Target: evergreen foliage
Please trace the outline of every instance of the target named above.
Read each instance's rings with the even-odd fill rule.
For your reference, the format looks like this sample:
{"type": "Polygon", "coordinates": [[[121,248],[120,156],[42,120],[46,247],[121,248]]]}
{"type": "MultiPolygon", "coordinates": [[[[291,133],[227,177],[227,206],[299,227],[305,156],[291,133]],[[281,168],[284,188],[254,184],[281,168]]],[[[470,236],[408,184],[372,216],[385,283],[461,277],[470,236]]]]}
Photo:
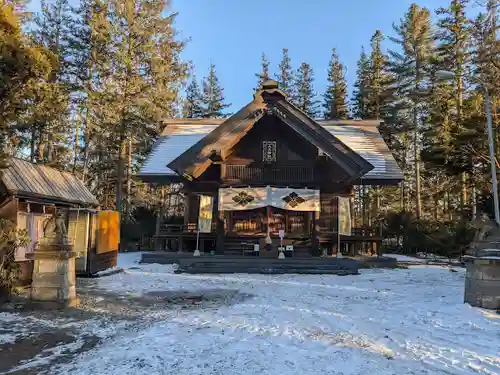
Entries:
{"type": "Polygon", "coordinates": [[[391,104],[394,100],[392,86],[394,82],[388,70],[388,59],[382,50],[382,43],[384,38],[380,30],[376,30],[371,40],[371,54],[369,60],[369,77],[368,79],[369,85],[366,96],[365,113],[365,118],[376,119],[384,119],[390,116],[389,111],[391,104]]]}
{"type": "Polygon", "coordinates": [[[367,105],[369,88],[370,84],[370,62],[368,57],[363,47],[359,59],[357,63],[356,78],[354,85],[353,95],[351,100],[351,104],[352,108],[351,111],[354,117],[358,119],[364,119],[368,118],[367,105]]]}
{"type": "Polygon", "coordinates": [[[339,60],[339,58],[335,49],[333,49],[331,60],[329,64],[328,77],[327,76],[328,85],[324,97],[324,102],[323,106],[325,110],[324,115],[324,119],[346,119],[348,116],[347,91],[347,85],[343,67],[339,60]]]}
{"type": "Polygon", "coordinates": [[[420,165],[420,141],[422,116],[426,109],[424,99],[427,93],[426,88],[428,81],[429,64],[434,53],[433,33],[430,13],[428,9],[420,7],[413,3],[408,11],[398,24],[394,24],[394,30],[398,36],[390,38],[395,44],[401,46],[402,52],[390,50],[390,66],[392,74],[397,78],[396,95],[402,100],[397,105],[400,111],[404,111],[412,117],[413,139],[413,156],[415,180],[415,206],[417,220],[423,213],[422,207],[420,165]]]}
{"type": "Polygon", "coordinates": [[[287,94],[289,99],[293,100],[294,94],[292,90],[294,85],[293,78],[293,71],[291,63],[291,60],[289,56],[288,49],[284,48],[282,51],[282,59],[279,65],[279,72],[275,76],[278,83],[280,89],[287,94]]]}
{"type": "MultiPolygon", "coordinates": [[[[70,171],[82,178],[99,200],[103,209],[120,209],[126,221],[139,206],[158,210],[162,198],[159,189],[147,186],[131,179],[161,131],[163,120],[181,115],[192,118],[223,118],[228,116],[228,105],[213,64],[206,78],[200,81],[194,71],[190,81],[185,87],[188,66],[180,57],[186,43],[180,40],[174,25],[176,17],[166,0],[59,0],[43,1],[41,11],[29,17],[23,0],[0,0],[0,160],[6,154],[24,157],[70,171]]],[[[396,211],[393,222],[408,222],[420,234],[414,237],[409,233],[399,234],[423,244],[425,236],[447,238],[444,234],[459,233],[462,229],[440,223],[460,223],[491,191],[485,108],[486,90],[490,96],[494,129],[500,129],[500,83],[499,0],[485,0],[482,14],[471,20],[466,13],[469,0],[450,0],[448,6],[436,10],[436,24],[431,23],[431,11],[414,3],[394,26],[396,37],[385,39],[380,31],[374,31],[369,50],[361,50],[350,104],[352,116],[357,119],[378,119],[384,123],[378,127],[407,178],[400,186],[381,190],[357,188],[360,197],[356,198],[356,224],[368,226],[380,222],[380,212],[396,211]],[[443,79],[440,71],[449,71],[453,76],[443,79]]],[[[322,110],[319,114],[312,67],[305,62],[293,71],[288,49],[283,49],[276,80],[290,100],[311,117],[347,118],[345,74],[338,57],[333,52],[322,110]]],[[[258,88],[270,76],[268,59],[263,54],[261,70],[258,76],[258,88]]],[[[500,132],[496,131],[496,153],[500,152],[500,132]]]]}
{"type": "Polygon", "coordinates": [[[264,82],[270,78],[269,71],[269,65],[270,65],[269,61],[264,53],[262,53],[261,58],[261,70],[259,73],[255,74],[258,80],[257,85],[255,89],[256,91],[261,89],[264,82]]]}
{"type": "Polygon", "coordinates": [[[316,98],[316,93],[314,90],[314,74],[312,69],[308,63],[302,62],[301,66],[298,68],[296,76],[295,86],[294,90],[296,94],[296,98],[294,101],[298,108],[300,109],[310,117],[315,118],[318,113],[318,102],[316,98]]]}
{"type": "Polygon", "coordinates": [[[216,73],[214,64],[210,64],[209,75],[203,81],[202,97],[203,107],[203,112],[202,117],[207,118],[224,118],[230,115],[224,111],[231,105],[225,103],[224,90],[220,84],[216,73]]]}
{"type": "Polygon", "coordinates": [[[183,113],[184,117],[189,118],[198,118],[203,117],[203,100],[200,87],[194,74],[190,83],[187,87],[186,92],[186,97],[184,102],[183,113]]]}

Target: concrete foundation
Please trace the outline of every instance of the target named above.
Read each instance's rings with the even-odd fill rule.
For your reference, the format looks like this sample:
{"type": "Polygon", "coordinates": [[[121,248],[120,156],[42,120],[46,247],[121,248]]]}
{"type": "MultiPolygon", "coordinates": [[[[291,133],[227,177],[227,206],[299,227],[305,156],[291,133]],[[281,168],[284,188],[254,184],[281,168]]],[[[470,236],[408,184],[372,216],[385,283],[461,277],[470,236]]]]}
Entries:
{"type": "Polygon", "coordinates": [[[489,309],[500,310],[500,251],[496,249],[484,249],[476,252],[476,256],[467,256],[463,258],[466,260],[465,294],[464,298],[465,302],[473,306],[489,309]]]}
{"type": "Polygon", "coordinates": [[[60,245],[46,244],[37,249],[31,256],[34,261],[33,280],[31,290],[31,302],[39,304],[41,308],[53,308],[73,306],[79,303],[76,294],[75,253],[66,245],[60,245]]]}

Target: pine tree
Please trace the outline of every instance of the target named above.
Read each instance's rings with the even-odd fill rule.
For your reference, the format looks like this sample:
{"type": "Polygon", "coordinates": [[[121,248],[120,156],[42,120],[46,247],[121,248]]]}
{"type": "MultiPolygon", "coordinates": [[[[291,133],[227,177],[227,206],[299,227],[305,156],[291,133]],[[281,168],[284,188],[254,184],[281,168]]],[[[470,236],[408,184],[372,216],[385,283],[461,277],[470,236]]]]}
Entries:
{"type": "Polygon", "coordinates": [[[354,84],[353,96],[351,100],[352,112],[354,117],[360,119],[364,119],[368,118],[367,104],[370,81],[370,61],[363,47],[357,65],[356,76],[356,80],[354,84]]]}
{"type": "Polygon", "coordinates": [[[183,113],[184,117],[189,118],[198,118],[203,116],[203,102],[201,92],[195,75],[193,75],[191,81],[186,90],[186,98],[184,102],[183,113]]]}
{"type": "MultiPolygon", "coordinates": [[[[180,89],[180,83],[184,80],[185,68],[181,62],[179,55],[185,45],[175,40],[176,33],[173,24],[176,14],[168,14],[166,0],[156,2],[128,0],[123,1],[111,0],[108,18],[112,26],[109,45],[112,68],[102,83],[102,92],[98,95],[103,109],[97,114],[103,125],[108,124],[108,128],[101,127],[99,144],[108,146],[105,150],[108,155],[102,155],[101,162],[105,166],[117,166],[114,178],[116,185],[116,209],[130,217],[131,189],[131,173],[152,144],[159,131],[158,123],[160,119],[173,116],[174,103],[178,101],[178,93],[180,89]],[[125,181],[127,188],[127,211],[123,211],[123,202],[125,181]]],[[[109,194],[109,184],[112,174],[108,172],[108,179],[103,181],[103,194],[109,194]]]]}
{"type": "Polygon", "coordinates": [[[229,107],[231,104],[226,104],[222,88],[217,77],[214,64],[210,64],[210,68],[208,77],[203,80],[203,97],[202,95],[203,103],[203,118],[226,118],[229,114],[225,112],[225,109],[229,107]]]}
{"type": "Polygon", "coordinates": [[[60,168],[65,168],[70,161],[69,136],[72,132],[72,122],[68,120],[70,111],[70,96],[71,90],[68,71],[70,57],[68,53],[70,29],[72,24],[70,7],[67,0],[56,0],[49,4],[42,0],[41,7],[42,11],[35,16],[35,23],[37,27],[33,37],[36,43],[50,50],[57,59],[57,68],[53,70],[51,75],[47,81],[38,85],[36,89],[38,92],[36,106],[33,106],[30,121],[32,125],[31,138],[31,159],[43,163],[47,163],[60,168]]]}
{"type": "MultiPolygon", "coordinates": [[[[24,119],[29,109],[29,105],[36,99],[34,90],[39,82],[44,82],[53,74],[53,70],[57,67],[57,59],[47,49],[41,46],[34,45],[24,33],[21,26],[22,8],[17,7],[17,2],[8,2],[0,0],[0,62],[0,99],[0,152],[3,157],[3,152],[9,147],[11,137],[17,138],[17,132],[25,127],[24,119]]],[[[18,147],[25,147],[21,143],[18,147]]]]}
{"type": "Polygon", "coordinates": [[[282,59],[279,65],[279,73],[275,75],[279,85],[279,88],[288,95],[289,99],[293,100],[293,94],[292,90],[294,85],[293,82],[293,73],[291,64],[291,60],[288,53],[288,49],[284,48],[282,51],[282,59]]]}
{"type": "Polygon", "coordinates": [[[413,128],[414,134],[413,143],[415,174],[416,216],[418,220],[422,216],[422,211],[420,165],[420,124],[423,108],[423,95],[427,76],[426,72],[431,57],[434,51],[433,42],[433,37],[430,13],[428,9],[413,4],[398,25],[394,24],[394,29],[397,35],[392,41],[400,45],[404,49],[402,54],[396,51],[390,51],[392,72],[398,79],[397,95],[405,99],[403,103],[407,105],[405,110],[413,113],[413,128]]]}
{"type": "Polygon", "coordinates": [[[317,110],[318,104],[316,97],[316,94],[313,86],[314,78],[313,70],[308,63],[302,62],[301,66],[297,71],[297,77],[295,83],[295,91],[297,96],[295,102],[296,106],[309,116],[309,117],[314,118],[317,116],[318,108],[317,110]]]}
{"type": "MultiPolygon", "coordinates": [[[[437,64],[440,69],[453,72],[454,78],[455,104],[454,129],[452,130],[456,135],[463,130],[463,123],[464,117],[463,113],[464,89],[464,73],[468,70],[470,51],[470,37],[469,24],[465,13],[465,9],[470,0],[452,0],[448,8],[439,8],[436,12],[440,17],[437,24],[438,28],[437,36],[440,41],[437,51],[438,56],[437,60],[437,64]]],[[[467,203],[467,177],[466,172],[472,161],[467,159],[459,149],[455,151],[454,166],[461,170],[461,207],[463,211],[467,203]]]]}
{"type": "Polygon", "coordinates": [[[346,119],[348,116],[347,93],[347,85],[344,74],[344,70],[335,49],[333,49],[331,60],[329,64],[328,79],[328,85],[324,97],[324,102],[323,106],[325,110],[324,115],[325,119],[346,119]]]}
{"type": "Polygon", "coordinates": [[[389,76],[387,62],[387,57],[382,51],[382,46],[383,36],[380,30],[376,30],[371,40],[371,48],[369,75],[369,89],[366,98],[366,118],[379,119],[386,118],[389,104],[392,102],[392,88],[391,90],[392,81],[389,76]]]}
{"type": "Polygon", "coordinates": [[[257,86],[255,90],[257,91],[261,89],[264,82],[270,78],[269,73],[269,65],[270,65],[269,61],[264,53],[262,53],[261,58],[261,70],[260,72],[255,74],[258,80],[257,86]]]}
{"type": "MultiPolygon", "coordinates": [[[[500,129],[500,102],[497,98],[500,98],[500,42],[498,38],[499,13],[500,1],[496,0],[488,0],[486,8],[487,14],[481,13],[471,22],[472,60],[472,73],[465,78],[471,85],[464,100],[464,109],[463,130],[460,134],[459,140],[461,149],[469,154],[474,162],[473,175],[474,187],[483,191],[484,197],[489,206],[488,211],[492,214],[491,189],[491,176],[489,154],[489,143],[485,125],[487,121],[486,116],[487,97],[489,97],[490,111],[492,115],[493,129],[500,129]]],[[[496,131],[496,154],[497,156],[500,145],[498,141],[500,133],[496,131]]],[[[497,169],[500,165],[498,156],[496,157],[497,169]]]]}
{"type": "Polygon", "coordinates": [[[82,0],[78,8],[74,9],[75,17],[71,30],[69,53],[71,57],[69,68],[73,90],[72,96],[76,113],[76,121],[73,171],[76,172],[81,166],[81,176],[83,181],[87,182],[92,155],[96,156],[94,151],[100,148],[105,149],[104,145],[98,147],[97,143],[100,138],[101,128],[106,129],[109,124],[102,122],[103,116],[98,114],[106,110],[101,101],[102,88],[101,83],[106,80],[111,71],[111,53],[112,47],[110,37],[112,26],[108,18],[109,6],[107,0],[82,0]]]}

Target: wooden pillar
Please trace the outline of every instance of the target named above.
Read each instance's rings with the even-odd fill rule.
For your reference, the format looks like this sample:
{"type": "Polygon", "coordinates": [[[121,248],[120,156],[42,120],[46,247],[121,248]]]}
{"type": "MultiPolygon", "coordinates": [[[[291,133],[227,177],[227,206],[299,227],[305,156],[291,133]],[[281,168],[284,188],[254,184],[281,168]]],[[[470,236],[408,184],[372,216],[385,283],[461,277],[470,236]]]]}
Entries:
{"type": "Polygon", "coordinates": [[[214,215],[216,222],[216,254],[220,255],[224,254],[224,249],[225,245],[224,242],[225,238],[224,227],[224,211],[220,210],[219,212],[219,196],[218,190],[214,198],[214,211],[215,215],[214,215]]]}
{"type": "Polygon", "coordinates": [[[319,227],[319,217],[320,213],[318,212],[313,212],[311,213],[312,225],[311,237],[312,249],[312,255],[315,256],[321,256],[320,251],[319,234],[320,236],[319,227]]]}
{"type": "Polygon", "coordinates": [[[184,226],[187,227],[187,223],[188,225],[190,219],[191,203],[191,198],[190,193],[189,191],[185,191],[184,194],[184,226]]]}
{"type": "Polygon", "coordinates": [[[165,189],[163,186],[161,189],[161,196],[160,209],[156,219],[155,241],[154,242],[154,250],[163,250],[163,245],[162,247],[163,242],[160,240],[159,236],[161,232],[161,227],[164,216],[164,212],[165,206],[164,201],[165,189]]]}

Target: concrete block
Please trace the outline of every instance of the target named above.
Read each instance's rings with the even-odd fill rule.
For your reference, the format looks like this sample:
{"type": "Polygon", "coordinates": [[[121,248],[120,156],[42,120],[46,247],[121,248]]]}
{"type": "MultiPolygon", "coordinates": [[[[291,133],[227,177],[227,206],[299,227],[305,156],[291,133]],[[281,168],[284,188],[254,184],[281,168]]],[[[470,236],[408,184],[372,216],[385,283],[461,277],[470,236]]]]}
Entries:
{"type": "Polygon", "coordinates": [[[496,295],[498,296],[483,296],[481,302],[481,307],[485,308],[486,309],[492,309],[496,310],[500,309],[500,296],[496,295]]]}

